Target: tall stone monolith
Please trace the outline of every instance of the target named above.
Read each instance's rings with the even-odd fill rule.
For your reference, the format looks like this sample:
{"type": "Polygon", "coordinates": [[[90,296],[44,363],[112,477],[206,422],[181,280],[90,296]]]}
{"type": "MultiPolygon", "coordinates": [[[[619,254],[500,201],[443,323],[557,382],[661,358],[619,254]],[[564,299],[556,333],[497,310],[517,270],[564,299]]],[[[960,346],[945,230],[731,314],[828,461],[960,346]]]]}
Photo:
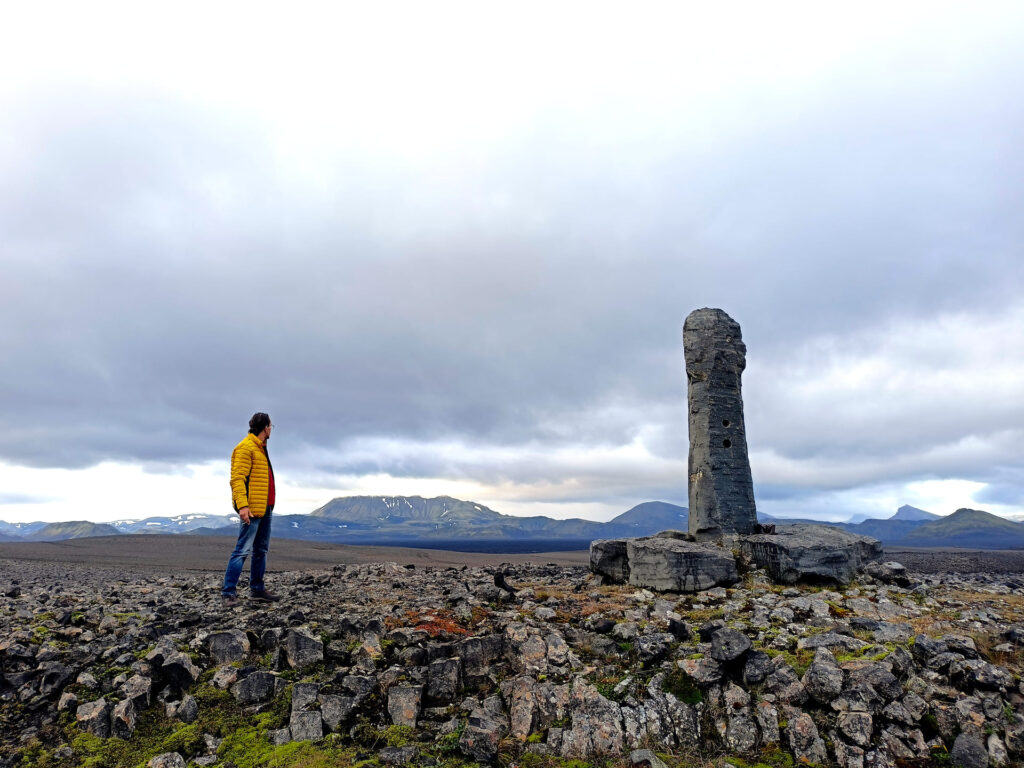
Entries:
{"type": "Polygon", "coordinates": [[[754,533],[757,519],[746,440],[741,392],[741,375],[745,367],[745,348],[738,323],[720,309],[703,308],[693,311],[685,320],[683,336],[688,386],[689,420],[689,532],[699,540],[717,539],[724,534],[749,534],[754,533]]]}

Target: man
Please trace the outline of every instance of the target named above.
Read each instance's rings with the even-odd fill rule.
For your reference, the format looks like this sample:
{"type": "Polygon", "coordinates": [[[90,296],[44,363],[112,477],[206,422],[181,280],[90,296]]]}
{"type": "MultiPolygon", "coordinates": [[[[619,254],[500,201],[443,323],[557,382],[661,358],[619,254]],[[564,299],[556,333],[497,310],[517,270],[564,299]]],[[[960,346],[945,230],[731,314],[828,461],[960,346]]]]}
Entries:
{"type": "Polygon", "coordinates": [[[234,607],[238,602],[236,588],[247,556],[251,555],[249,588],[251,598],[263,602],[275,602],[281,598],[265,590],[264,579],[275,496],[274,474],[266,447],[273,425],[267,413],[256,412],[249,421],[249,433],[233,450],[231,461],[230,482],[234,507],[240,518],[239,536],[228,563],[222,589],[222,603],[224,607],[234,607]]]}

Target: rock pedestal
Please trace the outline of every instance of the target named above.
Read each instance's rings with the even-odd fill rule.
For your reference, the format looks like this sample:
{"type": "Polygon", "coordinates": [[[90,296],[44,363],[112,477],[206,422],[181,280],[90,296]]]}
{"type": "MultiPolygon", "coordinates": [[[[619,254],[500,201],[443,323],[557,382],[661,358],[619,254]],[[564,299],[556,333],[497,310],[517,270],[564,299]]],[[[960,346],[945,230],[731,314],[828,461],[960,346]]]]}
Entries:
{"type": "Polygon", "coordinates": [[[760,567],[764,568],[776,582],[787,584],[818,581],[844,584],[852,580],[856,572],[870,562],[880,560],[884,549],[878,540],[826,525],[799,524],[779,526],[775,534],[758,534],[738,537],[739,548],[760,567]]]}
{"type": "MultiPolygon", "coordinates": [[[[734,584],[739,580],[735,557],[731,549],[719,545],[691,541],[687,535],[676,531],[665,531],[652,537],[592,541],[590,568],[614,583],[627,583],[660,591],[693,592],[734,584]]],[[[779,526],[777,533],[730,537],[730,546],[735,546],[758,567],[765,569],[774,581],[785,584],[806,583],[847,584],[864,567],[881,559],[884,550],[878,540],[826,525],[801,525],[779,526]]]]}
{"type": "Polygon", "coordinates": [[[655,536],[632,539],[594,541],[591,546],[591,569],[604,576],[610,581],[663,591],[694,592],[736,583],[739,579],[734,556],[730,551],[719,546],[696,543],[679,537],[685,534],[668,530],[655,536]]]}
{"type": "Polygon", "coordinates": [[[742,340],[739,324],[721,310],[705,308],[690,313],[685,322],[683,336],[688,386],[689,420],[689,532],[699,540],[718,539],[724,534],[749,534],[754,532],[757,520],[745,433],[740,379],[745,366],[746,348],[742,340]]]}

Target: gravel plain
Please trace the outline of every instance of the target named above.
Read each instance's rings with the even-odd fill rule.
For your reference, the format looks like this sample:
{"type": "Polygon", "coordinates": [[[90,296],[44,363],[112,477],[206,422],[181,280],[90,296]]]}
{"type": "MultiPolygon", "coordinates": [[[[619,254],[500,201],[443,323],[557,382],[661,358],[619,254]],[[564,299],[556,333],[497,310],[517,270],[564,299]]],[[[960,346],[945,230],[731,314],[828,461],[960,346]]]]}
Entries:
{"type": "MultiPolygon", "coordinates": [[[[53,542],[0,543],[0,561],[10,561],[5,571],[29,563],[59,563],[96,568],[167,574],[173,573],[223,571],[234,542],[233,538],[214,536],[126,535],[105,537],[94,537],[53,542]]],[[[527,564],[587,565],[590,553],[584,551],[513,554],[471,553],[413,548],[343,545],[286,539],[272,539],[268,561],[268,573],[320,570],[338,565],[379,562],[395,562],[402,565],[437,566],[492,566],[504,563],[527,564]]]]}

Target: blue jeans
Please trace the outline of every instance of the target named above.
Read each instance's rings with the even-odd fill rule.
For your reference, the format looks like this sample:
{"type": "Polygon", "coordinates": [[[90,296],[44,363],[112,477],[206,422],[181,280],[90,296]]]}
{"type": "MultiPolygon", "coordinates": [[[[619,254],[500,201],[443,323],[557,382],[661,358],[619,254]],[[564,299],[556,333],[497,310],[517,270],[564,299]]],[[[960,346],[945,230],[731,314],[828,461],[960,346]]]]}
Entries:
{"type": "Polygon", "coordinates": [[[238,540],[229,560],[225,574],[222,595],[227,596],[235,595],[237,585],[247,556],[251,554],[249,588],[251,593],[259,593],[265,590],[264,577],[266,566],[266,557],[269,547],[273,507],[269,506],[263,518],[251,518],[250,524],[240,523],[238,540]]]}

